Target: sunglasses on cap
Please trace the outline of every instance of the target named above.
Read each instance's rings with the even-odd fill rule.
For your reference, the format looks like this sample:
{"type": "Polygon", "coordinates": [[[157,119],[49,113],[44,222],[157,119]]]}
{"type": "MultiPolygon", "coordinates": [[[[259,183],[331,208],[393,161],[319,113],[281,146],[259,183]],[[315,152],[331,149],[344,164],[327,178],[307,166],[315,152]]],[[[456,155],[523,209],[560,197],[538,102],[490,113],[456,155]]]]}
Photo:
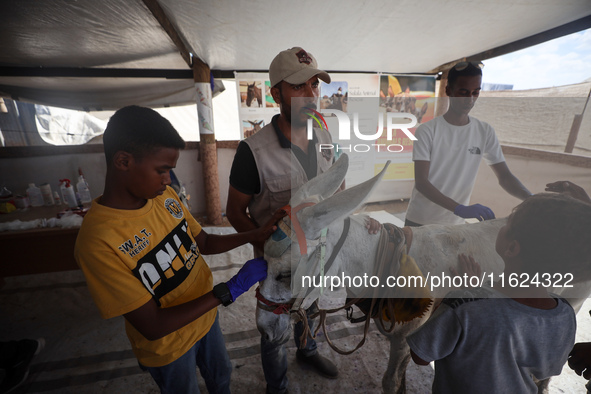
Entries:
{"type": "Polygon", "coordinates": [[[477,68],[482,69],[484,66],[485,65],[481,62],[477,62],[471,61],[473,62],[464,61],[462,61],[455,64],[453,68],[458,71],[461,71],[465,69],[470,65],[471,65],[477,68]]]}

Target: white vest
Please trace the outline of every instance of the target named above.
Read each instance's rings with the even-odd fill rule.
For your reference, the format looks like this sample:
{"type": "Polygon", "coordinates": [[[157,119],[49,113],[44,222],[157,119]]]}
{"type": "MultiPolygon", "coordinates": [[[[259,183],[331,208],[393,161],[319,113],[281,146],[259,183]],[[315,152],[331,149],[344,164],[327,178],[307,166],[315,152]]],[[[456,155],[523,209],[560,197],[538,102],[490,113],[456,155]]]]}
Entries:
{"type": "MultiPolygon", "coordinates": [[[[249,146],[252,152],[257,166],[260,182],[260,192],[254,195],[249,204],[249,213],[256,223],[260,226],[264,225],[272,216],[276,210],[288,204],[292,193],[309,180],[304,169],[297,158],[293,153],[291,148],[282,148],[272,123],[269,123],[254,135],[244,140],[249,146]]],[[[324,149],[319,153],[320,144],[332,144],[330,132],[315,128],[314,132],[318,140],[315,149],[317,157],[317,175],[326,171],[333,164],[334,154],[334,149],[324,149]]]]}

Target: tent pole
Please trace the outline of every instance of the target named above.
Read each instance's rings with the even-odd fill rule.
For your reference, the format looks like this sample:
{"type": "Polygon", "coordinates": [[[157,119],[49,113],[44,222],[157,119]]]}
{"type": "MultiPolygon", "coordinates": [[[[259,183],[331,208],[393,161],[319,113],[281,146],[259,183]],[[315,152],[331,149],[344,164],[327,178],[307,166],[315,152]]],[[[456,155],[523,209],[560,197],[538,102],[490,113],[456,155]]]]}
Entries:
{"type": "Polygon", "coordinates": [[[217,149],[214,130],[212,104],[212,90],[210,80],[210,71],[209,67],[198,59],[194,59],[193,67],[199,123],[200,141],[200,155],[202,163],[203,173],[204,190],[206,201],[206,207],[207,221],[213,225],[218,225],[222,224],[222,220],[219,181],[217,158],[217,149]]]}
{"type": "Polygon", "coordinates": [[[579,131],[583,118],[585,111],[591,97],[591,88],[585,102],[583,109],[580,114],[575,114],[569,135],[567,141],[565,148],[565,153],[572,153],[578,136],[579,131]]]}
{"type": "Polygon", "coordinates": [[[439,87],[437,91],[436,106],[435,110],[434,117],[441,116],[447,111],[449,103],[449,99],[445,93],[445,89],[447,85],[447,78],[449,69],[442,71],[442,75],[439,81],[439,87]]]}
{"type": "Polygon", "coordinates": [[[170,37],[184,59],[192,70],[195,84],[200,137],[200,157],[203,165],[204,191],[206,202],[207,221],[211,224],[218,225],[222,224],[220,194],[217,161],[217,152],[213,121],[212,101],[211,74],[210,67],[198,57],[192,54],[158,2],[158,0],[143,0],[143,2],[170,37]]]}

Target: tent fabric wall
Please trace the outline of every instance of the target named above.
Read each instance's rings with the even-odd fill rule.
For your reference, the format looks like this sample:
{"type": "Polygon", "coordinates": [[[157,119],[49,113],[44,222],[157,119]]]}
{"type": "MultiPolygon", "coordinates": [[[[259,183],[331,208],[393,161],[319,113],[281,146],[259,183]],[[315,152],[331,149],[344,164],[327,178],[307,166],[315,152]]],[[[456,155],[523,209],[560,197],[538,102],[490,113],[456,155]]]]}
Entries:
{"type": "Polygon", "coordinates": [[[46,145],[45,142],[38,133],[35,121],[35,105],[30,103],[17,102],[9,99],[5,99],[4,103],[8,112],[0,112],[0,146],[19,146],[42,145],[46,145]]]}
{"type": "Polygon", "coordinates": [[[328,1],[303,0],[296,2],[219,0],[214,2],[200,2],[188,0],[158,0],[171,20],[183,33],[190,46],[212,69],[229,70],[266,70],[274,56],[280,51],[296,45],[302,46],[315,55],[324,69],[335,71],[377,71],[401,73],[425,73],[445,63],[515,41],[591,14],[588,0],[539,0],[533,3],[524,1],[509,2],[496,0],[454,1],[419,0],[407,1],[375,0],[368,2],[334,0],[328,1]]]}
{"type": "Polygon", "coordinates": [[[490,91],[482,92],[478,101],[473,110],[471,115],[494,126],[497,135],[501,144],[557,152],[565,152],[565,148],[575,115],[583,114],[582,123],[575,144],[573,153],[591,158],[591,103],[588,103],[591,92],[591,81],[581,83],[556,87],[516,91],[490,91]]]}

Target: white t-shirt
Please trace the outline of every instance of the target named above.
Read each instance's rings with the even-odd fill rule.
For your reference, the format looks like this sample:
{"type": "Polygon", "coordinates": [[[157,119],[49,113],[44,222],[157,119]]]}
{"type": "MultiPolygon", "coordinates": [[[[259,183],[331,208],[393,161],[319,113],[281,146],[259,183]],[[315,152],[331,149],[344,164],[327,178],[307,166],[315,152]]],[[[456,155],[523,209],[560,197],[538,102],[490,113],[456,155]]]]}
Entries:
{"type": "MultiPolygon", "coordinates": [[[[469,116],[469,124],[462,126],[455,126],[448,123],[442,115],[420,126],[417,130],[415,135],[417,139],[413,146],[413,161],[430,161],[430,167],[428,180],[443,194],[464,205],[469,205],[470,199],[481,158],[490,166],[505,161],[501,148],[493,128],[487,123],[469,116]]],[[[465,220],[431,201],[417,190],[414,186],[406,216],[408,220],[421,224],[461,224],[465,220]]]]}
{"type": "Polygon", "coordinates": [[[491,289],[485,287],[450,292],[427,322],[407,337],[407,342],[415,354],[425,361],[435,361],[434,394],[450,394],[463,393],[469,394],[538,393],[532,375],[540,380],[559,375],[575,342],[576,320],[573,308],[562,298],[552,295],[557,302],[557,307],[547,310],[538,309],[521,304],[491,289]]]}

